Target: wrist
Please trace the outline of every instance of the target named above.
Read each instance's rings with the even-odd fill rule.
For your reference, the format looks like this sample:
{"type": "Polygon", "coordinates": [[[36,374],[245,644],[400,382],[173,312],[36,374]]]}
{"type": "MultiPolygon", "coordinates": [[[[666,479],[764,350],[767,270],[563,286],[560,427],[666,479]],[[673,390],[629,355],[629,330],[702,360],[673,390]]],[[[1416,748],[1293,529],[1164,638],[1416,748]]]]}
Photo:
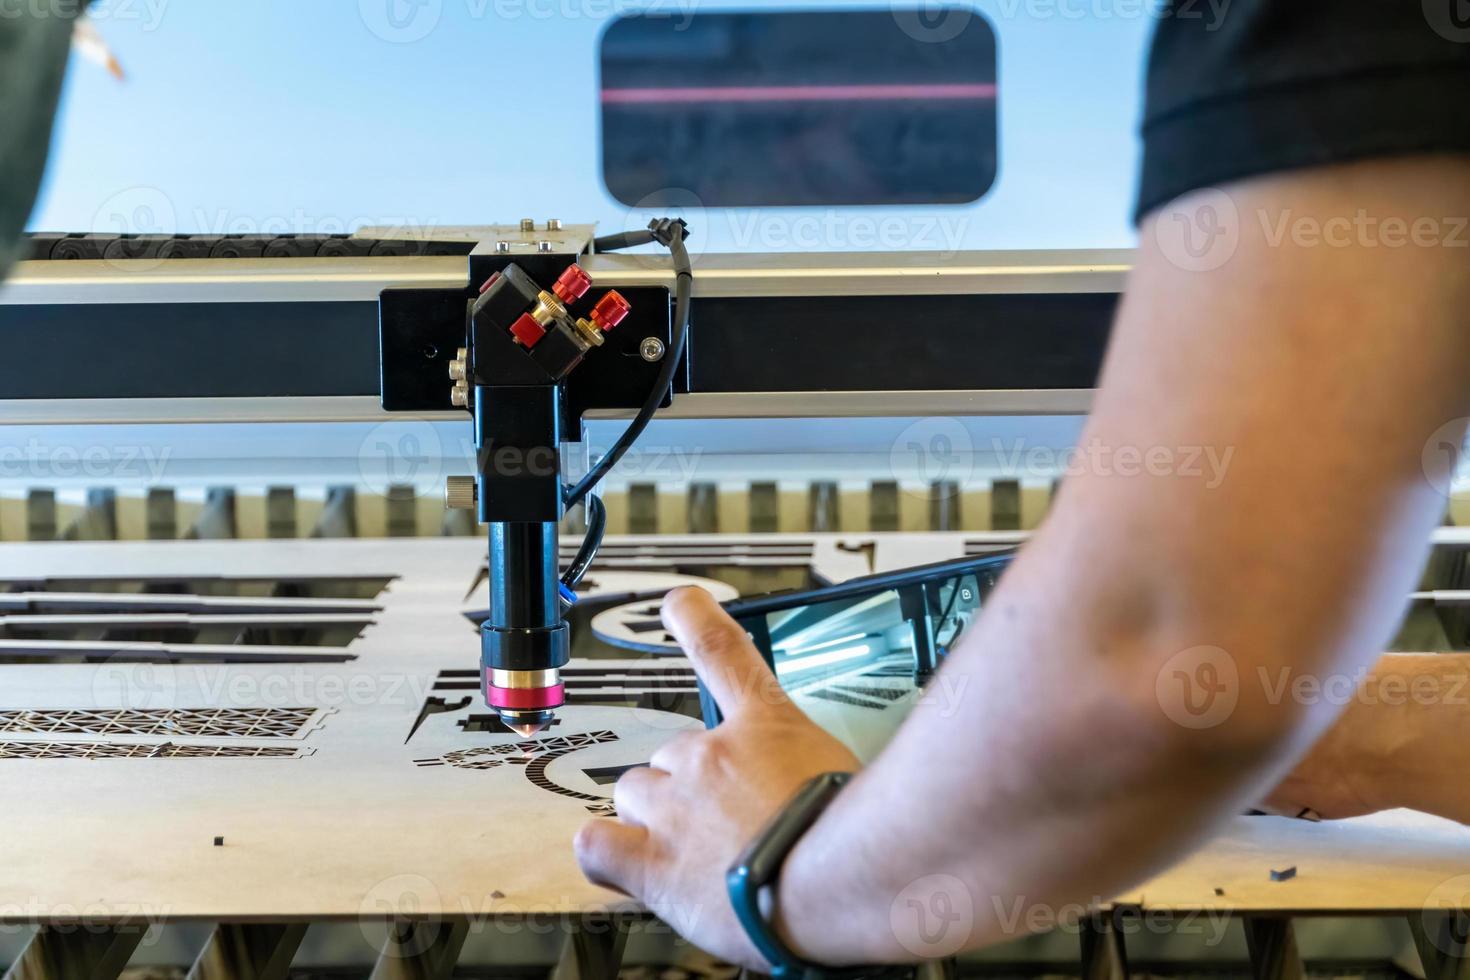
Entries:
{"type": "Polygon", "coordinates": [[[835,869],[854,868],[855,848],[843,843],[842,826],[848,800],[841,798],[816,822],[791,851],[782,869],[768,919],[784,943],[804,960],[831,966],[885,963],[894,955],[880,940],[889,934],[887,907],[875,922],[866,913],[866,901],[834,903],[833,894],[876,895],[850,874],[839,876],[835,869]]]}

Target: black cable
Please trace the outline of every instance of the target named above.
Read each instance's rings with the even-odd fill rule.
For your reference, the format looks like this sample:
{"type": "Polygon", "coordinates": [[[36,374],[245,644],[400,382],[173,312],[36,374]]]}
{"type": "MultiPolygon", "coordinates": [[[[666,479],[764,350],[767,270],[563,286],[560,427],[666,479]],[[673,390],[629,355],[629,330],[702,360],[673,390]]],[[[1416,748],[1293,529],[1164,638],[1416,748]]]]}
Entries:
{"type": "MultiPolygon", "coordinates": [[[[682,221],[667,222],[654,222],[655,227],[649,234],[649,241],[658,240],[659,226],[667,231],[665,243],[671,254],[676,275],[674,324],[671,344],[649,395],[630,424],[610,449],[586,475],[566,493],[566,505],[570,507],[583,500],[617,464],[645,430],[671,389],[675,374],[682,360],[686,345],[692,293],[692,266],[684,241],[686,230],[682,221]]],[[[608,236],[621,240],[630,236],[608,236]]]]}
{"type": "Polygon", "coordinates": [[[685,351],[692,293],[692,265],[684,241],[688,226],[680,219],[658,219],[651,223],[648,230],[617,234],[595,239],[591,246],[594,252],[611,251],[659,242],[669,249],[676,275],[674,323],[671,344],[651,391],[634,419],[608,452],[579,482],[565,491],[565,505],[569,508],[585,501],[588,529],[576,556],[560,580],[569,591],[579,584],[594,561],[604,535],[606,523],[606,505],[592,491],[621,459],[641,435],[672,388],[674,376],[685,351]]]}
{"type": "Polygon", "coordinates": [[[576,589],[593,563],[603,538],[606,524],[606,508],[601,498],[592,494],[586,500],[586,515],[587,529],[583,542],[571,564],[561,578],[562,583],[569,589],[576,589]]]}
{"type": "MultiPolygon", "coordinates": [[[[944,629],[947,622],[955,610],[958,598],[963,588],[964,576],[955,580],[950,597],[941,615],[935,632],[937,636],[939,630],[944,629]]],[[[951,635],[947,643],[939,644],[941,650],[947,651],[947,647],[958,638],[959,629],[957,622],[955,633],[951,635]]]]}

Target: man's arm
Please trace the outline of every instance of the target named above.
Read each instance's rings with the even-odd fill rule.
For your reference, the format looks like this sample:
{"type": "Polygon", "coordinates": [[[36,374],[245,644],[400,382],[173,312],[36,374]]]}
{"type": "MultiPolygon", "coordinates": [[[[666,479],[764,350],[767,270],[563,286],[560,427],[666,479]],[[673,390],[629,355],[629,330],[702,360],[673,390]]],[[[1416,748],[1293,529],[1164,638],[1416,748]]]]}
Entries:
{"type": "Polygon", "coordinates": [[[781,895],[792,938],[819,958],[899,959],[885,902],[928,873],[954,876],[968,889],[976,913],[968,946],[1006,935],[993,895],[1049,906],[1109,897],[1168,865],[1269,787],[1332,724],[1336,708],[1275,696],[1281,674],[1352,675],[1375,662],[1395,628],[1446,501],[1425,472],[1425,446],[1436,432],[1458,445],[1464,430],[1442,428],[1470,407],[1470,252],[1448,239],[1456,215],[1470,215],[1470,160],[1422,159],[1364,163],[1257,179],[1226,188],[1239,220],[1234,256],[1212,272],[1183,271],[1164,254],[1156,222],[1191,213],[1189,198],[1143,225],[1140,257],[1121,310],[1093,414],[1082,439],[1113,448],[1210,447],[1231,463],[1218,488],[1186,475],[1127,477],[1097,470],[1068,480],[1051,516],[1010,570],[946,670],[945,682],[966,687],[958,714],[924,706],[793,853],[781,895]],[[1378,238],[1303,246],[1291,231],[1364,212],[1380,221],[1432,218],[1441,235],[1434,245],[1389,247],[1378,238]],[[820,894],[874,895],[873,907],[832,918],[820,894]],[[930,800],[922,820],[890,800],[930,800]]]}
{"type": "MultiPolygon", "coordinates": [[[[963,695],[923,705],[790,854],[776,901],[783,929],[797,950],[824,962],[889,961],[952,953],[1013,935],[1015,901],[1051,908],[1110,897],[1169,864],[1270,788],[1333,721],[1336,708],[1273,696],[1280,673],[1352,674],[1374,663],[1392,634],[1446,501],[1426,474],[1424,449],[1433,436],[1458,446],[1464,428],[1450,423],[1470,409],[1470,255],[1454,217],[1470,214],[1470,160],[1413,157],[1294,172],[1227,186],[1239,239],[1229,260],[1208,272],[1184,270],[1166,255],[1169,213],[1148,220],[1083,443],[1131,453],[1199,447],[1230,463],[1218,485],[1204,472],[1125,476],[1116,464],[1069,477],[1050,516],[1012,567],[936,682],[963,695]],[[1380,226],[1371,238],[1308,245],[1300,230],[1365,214],[1379,222],[1432,220],[1434,243],[1389,245],[1380,226]],[[965,911],[955,929],[909,937],[898,924],[902,907],[965,911]]],[[[660,769],[619,788],[621,822],[588,827],[577,841],[583,864],[595,878],[665,906],[696,904],[704,911],[691,939],[741,955],[718,881],[727,863],[810,770],[802,736],[784,716],[779,762],[742,755],[741,738],[760,743],[767,722],[755,713],[710,743],[686,742],[660,769]]],[[[752,668],[716,610],[681,601],[668,618],[702,670],[752,668]]],[[[1430,452],[1431,470],[1454,459],[1430,452]]],[[[1190,198],[1170,210],[1188,217],[1190,198]]]]}
{"type": "Polygon", "coordinates": [[[1343,715],[1263,802],[1271,811],[1294,817],[1308,811],[1327,819],[1345,818],[1388,809],[1410,808],[1470,824],[1470,763],[1465,754],[1470,742],[1470,654],[1389,655],[1382,658],[1358,685],[1343,715]]]}

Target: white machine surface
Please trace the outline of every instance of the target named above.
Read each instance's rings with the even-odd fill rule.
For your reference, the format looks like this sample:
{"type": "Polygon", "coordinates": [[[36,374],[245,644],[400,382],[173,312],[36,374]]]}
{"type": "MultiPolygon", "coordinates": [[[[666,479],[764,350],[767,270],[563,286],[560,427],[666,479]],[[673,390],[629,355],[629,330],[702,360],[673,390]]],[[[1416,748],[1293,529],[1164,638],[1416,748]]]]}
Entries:
{"type": "MultiPolygon", "coordinates": [[[[225,626],[250,617],[309,630],[314,645],[243,644],[237,650],[259,662],[236,663],[220,645],[116,648],[81,639],[72,650],[37,640],[10,640],[0,655],[35,661],[0,665],[0,792],[7,824],[0,846],[0,920],[19,923],[83,918],[131,921],[385,919],[408,915],[490,918],[535,913],[579,913],[618,907],[625,901],[587,883],[577,871],[570,842],[579,824],[611,812],[611,783],[624,767],[645,763],[657,744],[699,723],[690,717],[645,707],[607,705],[653,689],[692,692],[694,679],[684,659],[574,660],[567,677],[575,692],[558,725],[529,744],[512,735],[475,730],[475,638],[466,597],[484,553],[476,539],[7,545],[0,580],[9,635],[30,616],[90,618],[94,628],[176,615],[225,626]],[[358,636],[327,642],[311,616],[369,619],[358,636]],[[214,593],[197,601],[174,590],[190,582],[214,593]],[[90,644],[93,662],[56,663],[90,644]],[[136,612],[139,601],[187,612],[136,612]],[[196,659],[194,663],[149,663],[162,655],[196,659]],[[275,598],[238,601],[250,589],[275,598]],[[437,697],[447,709],[424,713],[437,697]]],[[[1408,912],[1462,904],[1470,877],[1470,830],[1413,814],[1397,813],[1334,824],[1242,816],[1202,852],[1119,901],[1160,910],[1408,912]],[[1272,870],[1297,868],[1290,882],[1272,881],[1272,870]]],[[[910,564],[920,551],[941,559],[977,545],[973,535],[790,536],[659,539],[630,552],[627,541],[609,541],[609,563],[596,569],[587,602],[616,604],[656,596],[691,576],[615,567],[668,565],[671,552],[706,562],[789,554],[799,541],[820,581],[910,564]]],[[[678,910],[653,910],[677,925],[678,910]]]]}

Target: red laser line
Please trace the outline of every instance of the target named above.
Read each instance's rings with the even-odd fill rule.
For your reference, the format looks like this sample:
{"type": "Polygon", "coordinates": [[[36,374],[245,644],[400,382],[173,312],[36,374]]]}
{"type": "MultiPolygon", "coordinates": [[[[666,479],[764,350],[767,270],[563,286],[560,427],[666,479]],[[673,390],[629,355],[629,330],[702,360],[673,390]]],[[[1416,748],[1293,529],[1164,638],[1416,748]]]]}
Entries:
{"type": "Polygon", "coordinates": [[[659,104],[707,102],[722,103],[893,101],[929,101],[936,100],[977,101],[995,99],[998,87],[993,84],[884,84],[634,88],[603,89],[601,96],[602,104],[659,104]]]}

